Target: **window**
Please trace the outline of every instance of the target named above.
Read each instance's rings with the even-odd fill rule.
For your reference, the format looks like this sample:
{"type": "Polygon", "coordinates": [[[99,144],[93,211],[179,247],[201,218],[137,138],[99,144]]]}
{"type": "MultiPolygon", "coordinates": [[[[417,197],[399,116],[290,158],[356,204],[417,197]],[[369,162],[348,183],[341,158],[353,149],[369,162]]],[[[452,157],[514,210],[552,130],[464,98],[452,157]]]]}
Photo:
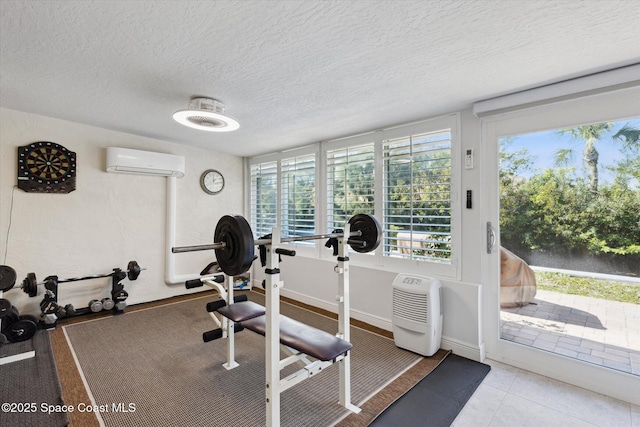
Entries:
{"type": "Polygon", "coordinates": [[[406,136],[383,141],[384,171],[383,193],[384,197],[384,255],[403,258],[444,262],[450,262],[451,250],[451,130],[446,130],[406,136]]]}
{"type": "MultiPolygon", "coordinates": [[[[383,240],[375,252],[367,254],[352,253],[354,260],[419,274],[426,273],[454,277],[460,276],[456,261],[459,242],[460,211],[454,202],[461,182],[454,160],[459,149],[458,134],[459,114],[451,114],[437,118],[325,142],[295,150],[249,159],[251,175],[251,224],[257,236],[271,233],[271,227],[279,225],[282,237],[303,236],[327,233],[344,226],[346,221],[354,214],[363,213],[375,215],[383,229],[383,240]]],[[[310,256],[329,256],[321,242],[311,240],[295,242],[310,256]]]]}
{"type": "Polygon", "coordinates": [[[277,225],[277,161],[253,164],[250,169],[251,177],[251,199],[250,203],[252,223],[251,224],[255,235],[260,236],[271,233],[273,227],[277,225]]]}
{"type": "Polygon", "coordinates": [[[315,153],[281,160],[281,232],[283,237],[294,237],[307,236],[315,234],[315,153]]]}
{"type": "Polygon", "coordinates": [[[375,169],[374,142],[363,145],[327,150],[327,225],[328,230],[343,228],[346,221],[353,215],[359,213],[375,214],[374,185],[375,169]]]}
{"type": "MultiPolygon", "coordinates": [[[[317,197],[316,190],[316,171],[317,147],[312,147],[278,154],[265,156],[249,160],[250,180],[250,223],[255,237],[271,234],[273,227],[280,227],[281,237],[302,237],[316,234],[317,197]]],[[[294,242],[303,246],[315,247],[314,241],[294,242]]]]}

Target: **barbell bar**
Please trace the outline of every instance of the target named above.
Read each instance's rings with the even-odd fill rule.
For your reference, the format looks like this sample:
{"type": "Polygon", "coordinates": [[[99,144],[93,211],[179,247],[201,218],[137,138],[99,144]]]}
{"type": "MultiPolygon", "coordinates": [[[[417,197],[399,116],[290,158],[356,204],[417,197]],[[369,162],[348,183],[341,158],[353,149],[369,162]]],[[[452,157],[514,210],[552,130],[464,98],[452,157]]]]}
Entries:
{"type": "MultiPolygon", "coordinates": [[[[228,275],[233,276],[241,274],[248,270],[254,259],[254,246],[271,245],[272,239],[254,239],[250,226],[244,217],[237,215],[226,215],[221,218],[216,226],[213,244],[173,247],[171,253],[180,253],[207,250],[216,250],[216,259],[222,271],[228,275]]],[[[381,241],[382,231],[378,222],[372,215],[364,214],[356,214],[349,219],[350,231],[347,243],[357,252],[365,253],[375,250],[381,241]]],[[[338,238],[344,237],[344,233],[334,232],[332,233],[306,236],[286,237],[281,239],[282,243],[301,241],[338,238]]]]}
{"type": "MultiPolygon", "coordinates": [[[[22,282],[21,289],[31,297],[37,296],[37,287],[46,284],[47,280],[38,284],[35,273],[30,272],[22,282]]],[[[58,279],[56,283],[63,283],[110,277],[123,271],[119,269],[114,269],[111,273],[105,274],[94,275],[72,278],[58,279]]],[[[133,260],[128,263],[125,273],[130,280],[136,280],[142,271],[147,269],[140,267],[137,261],[133,260]]]]}
{"type": "MultiPolygon", "coordinates": [[[[175,247],[172,248],[172,253],[180,253],[197,251],[210,250],[223,249],[227,246],[225,242],[219,242],[217,243],[202,245],[185,246],[175,247]]],[[[280,242],[285,243],[297,241],[317,240],[327,238],[336,238],[343,237],[344,233],[329,233],[327,234],[293,237],[282,238],[280,242]]],[[[271,243],[271,239],[257,239],[253,241],[255,246],[267,245],[271,243]]],[[[350,232],[350,237],[359,237],[363,234],[359,231],[350,232]]]]}

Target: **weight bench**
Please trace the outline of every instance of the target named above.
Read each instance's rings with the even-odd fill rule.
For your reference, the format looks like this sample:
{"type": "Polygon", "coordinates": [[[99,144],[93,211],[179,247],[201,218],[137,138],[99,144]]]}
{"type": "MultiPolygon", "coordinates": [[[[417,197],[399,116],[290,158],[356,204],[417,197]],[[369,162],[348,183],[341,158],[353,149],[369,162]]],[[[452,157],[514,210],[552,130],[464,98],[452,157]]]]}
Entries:
{"type": "MultiPolygon", "coordinates": [[[[322,361],[331,361],[335,363],[339,356],[345,356],[352,347],[352,344],[335,336],[280,314],[280,342],[281,344],[322,361]]],[[[266,315],[261,315],[242,322],[241,325],[245,328],[264,336],[266,329],[266,315]]]]}
{"type": "Polygon", "coordinates": [[[338,330],[336,336],[280,314],[280,290],[284,285],[280,279],[279,256],[283,254],[293,256],[294,252],[279,248],[280,243],[280,230],[274,227],[271,241],[266,245],[265,294],[265,307],[250,301],[234,302],[232,284],[226,292],[220,290],[221,286],[210,280],[203,280],[204,283],[218,288],[224,300],[209,304],[207,310],[220,329],[205,333],[205,341],[218,338],[228,338],[228,361],[222,365],[228,370],[238,366],[234,359],[234,333],[246,328],[265,337],[265,362],[266,426],[271,427],[280,426],[280,407],[281,393],[293,386],[319,373],[334,363],[339,363],[339,405],[357,414],[362,410],[350,401],[351,388],[350,371],[350,352],[352,345],[349,341],[350,332],[349,317],[349,261],[347,245],[350,234],[350,224],[346,223],[343,236],[338,238],[337,264],[334,269],[338,276],[338,330]],[[302,368],[281,379],[282,369],[295,363],[302,368]],[[284,350],[288,357],[281,359],[280,349],[284,350]],[[220,321],[214,316],[214,312],[221,316],[220,321]]]}

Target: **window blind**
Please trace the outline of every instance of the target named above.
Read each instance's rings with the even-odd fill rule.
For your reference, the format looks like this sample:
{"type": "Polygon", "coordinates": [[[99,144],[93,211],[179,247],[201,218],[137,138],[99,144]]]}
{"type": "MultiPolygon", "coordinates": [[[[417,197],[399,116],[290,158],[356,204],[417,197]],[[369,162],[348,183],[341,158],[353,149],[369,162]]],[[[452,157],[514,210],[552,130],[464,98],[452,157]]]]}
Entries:
{"type": "Polygon", "coordinates": [[[384,252],[386,256],[450,263],[451,253],[451,130],[447,129],[441,131],[409,135],[383,141],[383,178],[384,252]]]}
{"type": "MultiPolygon", "coordinates": [[[[307,154],[281,160],[281,233],[283,237],[293,237],[306,236],[315,234],[315,211],[316,201],[315,170],[316,158],[315,154],[307,154]]],[[[314,245],[313,241],[305,241],[297,244],[314,245]]]]}
{"type": "Polygon", "coordinates": [[[365,213],[373,215],[375,210],[374,197],[375,159],[374,142],[332,150],[327,150],[327,229],[331,230],[344,227],[346,220],[354,214],[365,213]]]}
{"type": "Polygon", "coordinates": [[[277,160],[272,162],[260,163],[251,165],[250,171],[251,175],[251,215],[252,221],[251,226],[256,236],[260,236],[271,233],[273,227],[277,225],[277,196],[278,192],[277,179],[277,160]]]}

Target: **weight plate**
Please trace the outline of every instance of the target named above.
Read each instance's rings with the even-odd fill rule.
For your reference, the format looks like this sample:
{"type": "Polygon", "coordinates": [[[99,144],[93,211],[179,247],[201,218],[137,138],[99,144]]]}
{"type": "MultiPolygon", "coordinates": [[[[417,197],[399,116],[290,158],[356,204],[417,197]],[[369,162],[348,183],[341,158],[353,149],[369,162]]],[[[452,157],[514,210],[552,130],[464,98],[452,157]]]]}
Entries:
{"type": "Polygon", "coordinates": [[[7,338],[11,342],[18,342],[25,341],[32,338],[37,331],[37,324],[31,320],[27,319],[23,319],[15,322],[7,328],[4,332],[7,338]]]}
{"type": "Polygon", "coordinates": [[[30,320],[37,324],[38,323],[38,319],[35,316],[31,315],[20,315],[19,318],[19,320],[30,320]]]}
{"type": "Polygon", "coordinates": [[[130,261],[128,264],[127,268],[128,272],[128,278],[133,281],[137,279],[140,274],[141,270],[141,269],[137,262],[135,261],[130,261]]]}
{"type": "Polygon", "coordinates": [[[1,332],[5,333],[4,332],[10,325],[19,320],[19,314],[18,309],[14,306],[13,305],[5,316],[1,321],[2,325],[1,330],[1,332]]]}
{"type": "Polygon", "coordinates": [[[28,276],[22,281],[22,287],[23,291],[29,295],[29,297],[34,297],[38,294],[36,275],[32,271],[26,275],[28,276]]]}
{"type": "Polygon", "coordinates": [[[0,265],[0,291],[7,291],[11,289],[15,284],[17,278],[16,271],[12,267],[4,265],[0,265]]]}
{"type": "Polygon", "coordinates": [[[250,267],[254,259],[254,238],[250,226],[244,217],[226,215],[221,218],[216,227],[214,237],[214,242],[226,244],[223,248],[215,249],[216,259],[221,270],[228,275],[233,276],[246,272],[250,267]]]}
{"type": "Polygon", "coordinates": [[[375,250],[379,245],[382,239],[382,231],[378,222],[374,216],[360,213],[353,216],[349,219],[350,228],[351,232],[357,231],[361,231],[361,236],[350,238],[355,242],[360,242],[364,241],[364,246],[358,245],[354,243],[351,247],[354,251],[362,253],[367,253],[375,250]]]}
{"type": "Polygon", "coordinates": [[[1,298],[0,301],[0,318],[2,318],[6,316],[9,312],[12,306],[11,302],[7,299],[1,298]]]}

